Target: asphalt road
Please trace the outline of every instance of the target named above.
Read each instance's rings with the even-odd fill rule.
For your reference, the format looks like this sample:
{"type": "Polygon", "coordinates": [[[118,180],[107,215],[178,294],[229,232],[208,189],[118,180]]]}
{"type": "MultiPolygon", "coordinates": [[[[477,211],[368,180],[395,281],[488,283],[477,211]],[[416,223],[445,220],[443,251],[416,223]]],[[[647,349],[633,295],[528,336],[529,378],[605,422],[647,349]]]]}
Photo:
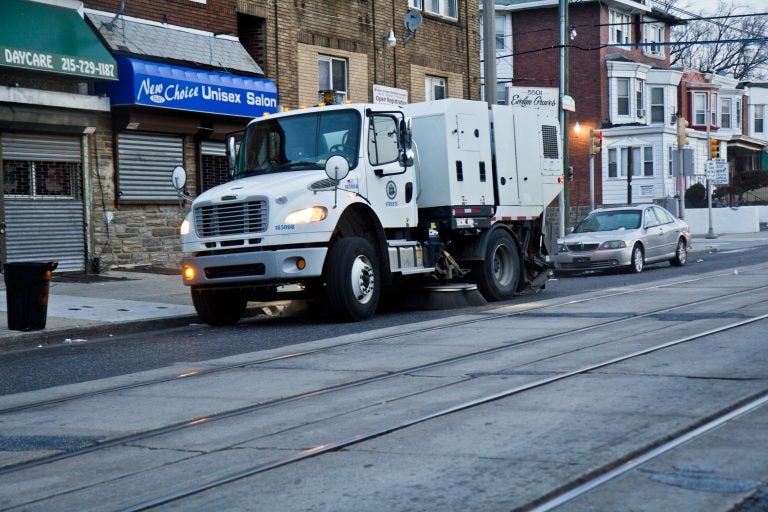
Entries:
{"type": "MultiPolygon", "coordinates": [[[[91,339],[79,344],[54,346],[0,355],[0,394],[10,394],[120,375],[169,366],[178,363],[200,361],[279,347],[309,341],[432,319],[449,317],[464,312],[494,308],[505,303],[496,303],[483,307],[429,311],[417,311],[394,308],[385,309],[370,320],[362,323],[335,323],[313,314],[301,312],[285,317],[261,317],[242,321],[233,327],[217,328],[201,325],[101,339],[91,339]]],[[[727,273],[742,267],[768,261],[768,247],[758,246],[692,255],[685,267],[673,267],[666,263],[650,265],[640,274],[613,272],[558,276],[548,282],[544,292],[517,297],[507,303],[530,302],[561,298],[584,292],[647,283],[659,280],[720,270],[727,273]]]]}

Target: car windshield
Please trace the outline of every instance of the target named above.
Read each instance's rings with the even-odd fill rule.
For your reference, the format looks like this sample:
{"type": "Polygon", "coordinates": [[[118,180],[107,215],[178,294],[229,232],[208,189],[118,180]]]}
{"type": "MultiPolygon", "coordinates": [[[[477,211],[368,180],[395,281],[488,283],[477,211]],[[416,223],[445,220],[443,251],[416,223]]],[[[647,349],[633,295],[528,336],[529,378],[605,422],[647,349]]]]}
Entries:
{"type": "Polygon", "coordinates": [[[606,211],[592,212],[579,223],[574,229],[573,233],[582,233],[599,232],[619,230],[638,229],[641,224],[641,211],[637,210],[615,210],[613,211],[606,211]]]}
{"type": "Polygon", "coordinates": [[[235,179],[256,175],[311,169],[323,169],[326,161],[332,154],[342,154],[350,163],[350,168],[354,168],[357,163],[358,146],[361,120],[356,110],[333,110],[325,112],[302,114],[280,118],[268,118],[249,125],[242,143],[234,176],[235,179]]]}

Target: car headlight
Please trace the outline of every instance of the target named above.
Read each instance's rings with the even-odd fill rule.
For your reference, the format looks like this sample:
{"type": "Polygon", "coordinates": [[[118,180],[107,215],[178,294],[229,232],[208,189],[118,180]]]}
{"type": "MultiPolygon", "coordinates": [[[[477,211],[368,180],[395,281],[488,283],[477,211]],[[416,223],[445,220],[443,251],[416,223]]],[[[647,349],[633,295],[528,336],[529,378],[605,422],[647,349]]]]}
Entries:
{"type": "Polygon", "coordinates": [[[602,250],[617,249],[626,248],[627,246],[625,242],[621,240],[616,240],[612,241],[607,241],[600,244],[597,250],[602,250]]]}
{"type": "Polygon", "coordinates": [[[189,234],[190,230],[190,223],[189,221],[185,219],[182,223],[180,227],[180,235],[185,235],[189,234]]]}
{"type": "Polygon", "coordinates": [[[557,251],[558,253],[567,252],[568,250],[567,246],[563,243],[558,243],[557,246],[557,251]]]}
{"type": "Polygon", "coordinates": [[[320,206],[314,206],[292,212],[286,216],[284,224],[306,224],[324,220],[327,216],[327,208],[320,206]]]}

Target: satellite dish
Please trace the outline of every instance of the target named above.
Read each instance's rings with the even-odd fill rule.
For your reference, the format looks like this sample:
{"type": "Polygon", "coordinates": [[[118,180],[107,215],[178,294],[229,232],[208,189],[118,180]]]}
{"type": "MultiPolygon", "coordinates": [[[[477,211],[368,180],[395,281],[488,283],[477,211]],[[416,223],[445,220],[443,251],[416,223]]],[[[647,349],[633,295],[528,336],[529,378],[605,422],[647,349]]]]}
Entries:
{"type": "Polygon", "coordinates": [[[422,24],[422,16],[421,12],[415,10],[411,10],[405,15],[404,20],[405,27],[411,32],[415,32],[422,24]]]}

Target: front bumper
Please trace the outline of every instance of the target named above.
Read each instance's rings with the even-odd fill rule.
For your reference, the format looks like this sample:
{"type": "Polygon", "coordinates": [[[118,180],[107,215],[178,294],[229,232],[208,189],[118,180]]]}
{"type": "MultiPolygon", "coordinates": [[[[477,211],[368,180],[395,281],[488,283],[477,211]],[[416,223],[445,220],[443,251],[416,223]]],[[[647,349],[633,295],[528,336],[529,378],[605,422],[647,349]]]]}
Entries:
{"type": "Polygon", "coordinates": [[[186,257],[182,259],[182,268],[191,267],[194,271],[194,276],[190,279],[184,277],[184,284],[189,286],[194,285],[236,285],[279,283],[294,283],[309,278],[321,276],[327,248],[303,248],[198,256],[186,257]],[[300,258],[306,265],[301,270],[297,264],[300,258]]]}
{"type": "Polygon", "coordinates": [[[631,248],[616,249],[584,252],[566,252],[558,253],[551,257],[552,263],[555,270],[600,270],[623,267],[631,265],[631,248]]]}

